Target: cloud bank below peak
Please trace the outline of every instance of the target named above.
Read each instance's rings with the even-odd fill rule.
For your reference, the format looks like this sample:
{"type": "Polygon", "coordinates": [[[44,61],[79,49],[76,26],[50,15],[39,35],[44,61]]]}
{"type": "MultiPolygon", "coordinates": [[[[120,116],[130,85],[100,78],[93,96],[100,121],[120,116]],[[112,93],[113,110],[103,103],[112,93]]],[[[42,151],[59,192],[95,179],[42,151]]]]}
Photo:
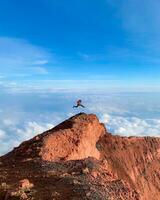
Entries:
{"type": "Polygon", "coordinates": [[[105,123],[108,130],[109,131],[115,134],[123,136],[143,136],[147,136],[160,137],[160,120],[158,119],[146,119],[135,117],[127,117],[117,116],[113,116],[106,114],[104,114],[101,119],[101,121],[105,123]]]}

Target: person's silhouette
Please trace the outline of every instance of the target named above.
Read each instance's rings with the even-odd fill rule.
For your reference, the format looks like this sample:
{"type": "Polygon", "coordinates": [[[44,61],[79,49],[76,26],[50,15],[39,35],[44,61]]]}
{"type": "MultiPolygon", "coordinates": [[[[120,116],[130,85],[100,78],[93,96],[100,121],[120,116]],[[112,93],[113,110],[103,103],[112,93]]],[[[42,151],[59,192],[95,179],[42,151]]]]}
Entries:
{"type": "Polygon", "coordinates": [[[84,104],[83,106],[82,104],[82,100],[79,99],[77,102],[77,105],[74,105],[73,108],[76,108],[81,107],[85,108],[84,104]]]}

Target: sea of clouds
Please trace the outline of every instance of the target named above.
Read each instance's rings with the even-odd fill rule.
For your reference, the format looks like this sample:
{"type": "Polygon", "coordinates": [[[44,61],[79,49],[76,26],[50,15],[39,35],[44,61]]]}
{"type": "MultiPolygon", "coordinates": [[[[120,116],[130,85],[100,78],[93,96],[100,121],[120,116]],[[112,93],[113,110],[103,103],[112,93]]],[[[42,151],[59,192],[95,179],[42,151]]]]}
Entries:
{"type": "Polygon", "coordinates": [[[30,94],[32,93],[22,94],[8,94],[6,93],[0,94],[0,155],[2,155],[13,149],[13,147],[19,145],[22,141],[27,140],[44,131],[53,127],[67,118],[80,112],[95,113],[99,118],[101,122],[105,123],[107,130],[112,133],[127,136],[160,136],[160,93],[98,93],[94,94],[84,93],[64,93],[52,93],[48,94],[42,93],[30,94]],[[79,98],[83,99],[83,102],[86,107],[85,109],[80,108],[76,109],[72,109],[73,103],[79,98]]]}

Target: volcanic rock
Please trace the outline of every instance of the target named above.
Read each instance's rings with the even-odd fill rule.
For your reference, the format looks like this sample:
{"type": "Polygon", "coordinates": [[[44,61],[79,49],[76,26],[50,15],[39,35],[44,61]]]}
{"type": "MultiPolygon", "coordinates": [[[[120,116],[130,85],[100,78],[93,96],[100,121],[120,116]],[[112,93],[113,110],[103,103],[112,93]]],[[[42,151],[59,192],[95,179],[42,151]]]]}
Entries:
{"type": "Polygon", "coordinates": [[[19,183],[19,187],[23,189],[30,188],[34,187],[33,186],[32,182],[31,184],[30,181],[27,179],[22,179],[24,180],[20,180],[19,183]]]}
{"type": "Polygon", "coordinates": [[[160,200],[160,138],[146,137],[122,137],[108,133],[104,125],[100,123],[96,115],[81,113],[63,122],[57,126],[29,140],[24,142],[18,147],[14,148],[14,150],[0,158],[0,200],[9,199],[13,199],[10,191],[15,194],[17,199],[22,199],[22,196],[28,199],[37,200],[93,200],[160,200]],[[29,190],[24,190],[25,186],[29,187],[29,190]],[[24,187],[19,187],[20,182],[24,187]]]}

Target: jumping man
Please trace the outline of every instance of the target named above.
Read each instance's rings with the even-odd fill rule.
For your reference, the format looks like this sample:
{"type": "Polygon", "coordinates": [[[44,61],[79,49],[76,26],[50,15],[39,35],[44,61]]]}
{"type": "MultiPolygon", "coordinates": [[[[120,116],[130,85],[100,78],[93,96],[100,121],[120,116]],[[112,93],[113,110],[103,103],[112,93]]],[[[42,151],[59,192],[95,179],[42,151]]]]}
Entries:
{"type": "Polygon", "coordinates": [[[82,105],[82,100],[78,100],[77,103],[77,105],[75,106],[73,106],[73,108],[77,108],[81,106],[81,107],[85,108],[86,107],[82,105]]]}

